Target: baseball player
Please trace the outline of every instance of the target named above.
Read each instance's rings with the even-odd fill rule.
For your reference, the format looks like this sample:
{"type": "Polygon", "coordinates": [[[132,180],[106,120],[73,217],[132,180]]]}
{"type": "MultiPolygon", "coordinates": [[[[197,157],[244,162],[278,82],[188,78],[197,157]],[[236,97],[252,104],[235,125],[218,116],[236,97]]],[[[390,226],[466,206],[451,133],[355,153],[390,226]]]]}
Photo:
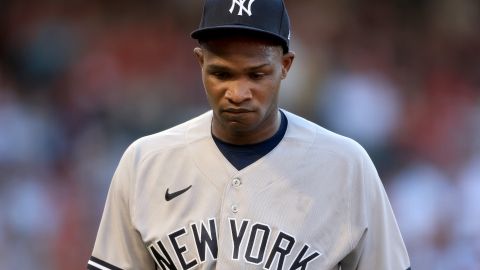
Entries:
{"type": "Polygon", "coordinates": [[[364,149],[352,140],[333,133],[317,125],[278,107],[278,98],[281,81],[286,77],[294,59],[294,53],[289,50],[290,28],[289,19],[282,0],[206,0],[200,26],[191,36],[200,42],[194,53],[199,63],[207,97],[212,110],[173,128],[136,140],[125,152],[113,177],[92,255],[88,263],[88,269],[228,269],[390,270],[409,270],[409,259],[386,194],[373,164],[364,149]]]}

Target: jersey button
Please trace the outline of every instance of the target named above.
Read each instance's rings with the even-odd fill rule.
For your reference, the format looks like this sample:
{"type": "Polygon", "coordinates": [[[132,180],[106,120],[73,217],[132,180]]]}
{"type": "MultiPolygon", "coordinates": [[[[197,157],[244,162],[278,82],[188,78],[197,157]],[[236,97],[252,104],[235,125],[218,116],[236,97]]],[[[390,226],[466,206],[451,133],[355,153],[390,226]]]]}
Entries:
{"type": "Polygon", "coordinates": [[[231,210],[233,213],[237,213],[239,210],[238,206],[234,204],[234,205],[231,206],[231,210]]]}
{"type": "Polygon", "coordinates": [[[238,178],[234,178],[232,181],[232,186],[235,187],[239,187],[241,184],[241,180],[238,178]]]}

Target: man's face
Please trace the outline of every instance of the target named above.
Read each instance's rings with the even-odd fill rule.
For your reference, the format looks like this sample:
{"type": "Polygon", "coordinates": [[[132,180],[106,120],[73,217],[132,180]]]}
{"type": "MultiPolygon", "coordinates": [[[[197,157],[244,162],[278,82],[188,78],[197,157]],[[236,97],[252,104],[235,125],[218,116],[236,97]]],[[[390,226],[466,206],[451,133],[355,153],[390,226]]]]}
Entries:
{"type": "Polygon", "coordinates": [[[245,37],[217,39],[209,41],[194,50],[202,69],[202,76],[208,100],[212,108],[214,116],[212,126],[212,131],[214,135],[227,142],[238,144],[247,144],[256,143],[266,139],[273,135],[279,127],[278,102],[278,96],[281,80],[285,78],[293,60],[293,53],[283,54],[282,48],[261,40],[245,37]]]}

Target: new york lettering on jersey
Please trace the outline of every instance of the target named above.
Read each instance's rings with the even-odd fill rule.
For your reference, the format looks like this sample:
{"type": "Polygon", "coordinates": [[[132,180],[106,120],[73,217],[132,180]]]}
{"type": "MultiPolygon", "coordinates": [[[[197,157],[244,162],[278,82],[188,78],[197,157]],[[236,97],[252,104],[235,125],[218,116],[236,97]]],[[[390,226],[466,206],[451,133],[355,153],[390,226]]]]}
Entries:
{"type": "MultiPolygon", "coordinates": [[[[275,236],[269,225],[244,219],[240,220],[229,218],[230,235],[226,236],[230,238],[231,248],[230,260],[262,266],[263,269],[310,269],[309,264],[323,255],[306,243],[300,243],[291,235],[280,230],[275,236]],[[291,252],[295,249],[300,251],[295,253],[291,252]],[[267,248],[269,242],[271,248],[267,248]]],[[[205,223],[201,221],[199,225],[194,223],[178,229],[149,245],[148,250],[160,269],[192,269],[208,260],[217,261],[218,249],[218,232],[216,219],[212,218],[205,223]],[[167,252],[168,247],[172,248],[174,252],[167,252]],[[185,243],[194,243],[193,247],[185,243]]]]}

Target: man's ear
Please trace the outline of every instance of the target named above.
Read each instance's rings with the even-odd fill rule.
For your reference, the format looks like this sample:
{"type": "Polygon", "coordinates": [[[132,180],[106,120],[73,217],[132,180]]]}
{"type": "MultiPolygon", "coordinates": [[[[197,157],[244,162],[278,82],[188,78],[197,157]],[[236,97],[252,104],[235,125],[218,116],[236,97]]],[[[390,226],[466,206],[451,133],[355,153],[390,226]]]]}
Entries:
{"type": "Polygon", "coordinates": [[[282,79],[285,79],[292,64],[295,57],[295,53],[292,51],[282,55],[282,79]]]}
{"type": "Polygon", "coordinates": [[[204,61],[204,52],[202,48],[198,47],[195,47],[193,51],[195,56],[201,67],[203,67],[204,61]]]}

